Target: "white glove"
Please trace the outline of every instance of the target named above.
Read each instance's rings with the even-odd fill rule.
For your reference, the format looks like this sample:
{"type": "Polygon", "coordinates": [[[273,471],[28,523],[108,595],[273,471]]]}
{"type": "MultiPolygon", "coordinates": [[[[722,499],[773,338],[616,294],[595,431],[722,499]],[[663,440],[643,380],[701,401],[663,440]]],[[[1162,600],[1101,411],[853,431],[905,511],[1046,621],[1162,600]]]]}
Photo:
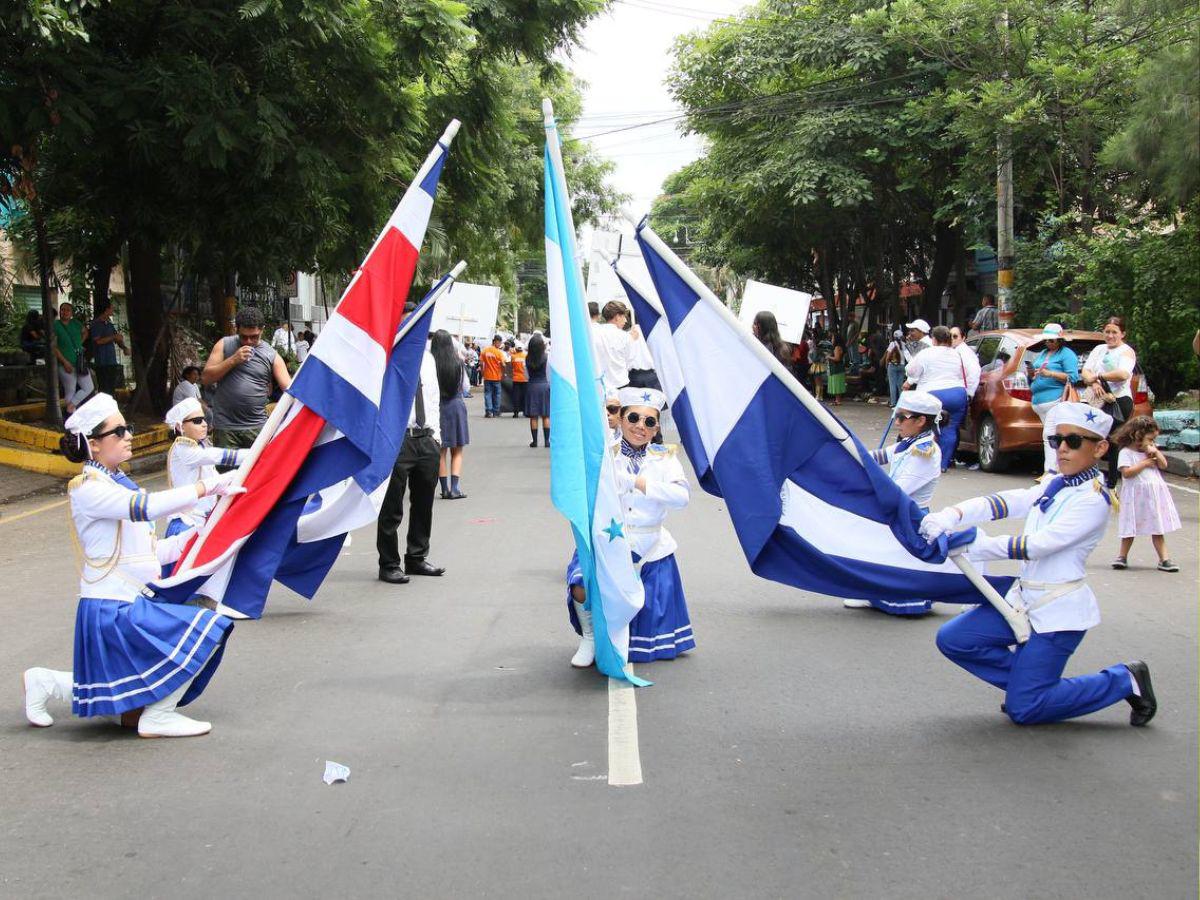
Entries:
{"type": "Polygon", "coordinates": [[[951,507],[926,515],[922,520],[919,527],[920,534],[929,541],[935,540],[940,536],[952,530],[961,520],[961,513],[956,509],[951,507]]]}
{"type": "Polygon", "coordinates": [[[236,470],[225,473],[211,476],[202,480],[206,496],[214,496],[218,497],[246,493],[246,488],[234,485],[233,482],[236,475],[236,470]]]}

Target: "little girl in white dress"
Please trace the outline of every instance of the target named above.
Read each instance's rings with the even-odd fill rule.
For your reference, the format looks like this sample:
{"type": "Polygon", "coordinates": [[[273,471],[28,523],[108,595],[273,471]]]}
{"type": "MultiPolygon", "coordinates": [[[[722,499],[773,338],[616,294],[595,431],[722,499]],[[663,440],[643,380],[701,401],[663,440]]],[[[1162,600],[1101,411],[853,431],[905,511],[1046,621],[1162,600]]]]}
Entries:
{"type": "Polygon", "coordinates": [[[1115,569],[1127,569],[1128,555],[1135,537],[1148,535],[1159,558],[1158,569],[1165,572],[1179,572],[1178,566],[1169,559],[1164,534],[1180,529],[1181,523],[1168,486],[1160,472],[1167,467],[1166,459],[1154,444],[1160,429],[1150,416],[1138,416],[1130,419],[1113,437],[1119,447],[1118,468],[1121,475],[1120,508],[1118,525],[1121,540],[1119,554],[1111,565],[1115,569]]]}

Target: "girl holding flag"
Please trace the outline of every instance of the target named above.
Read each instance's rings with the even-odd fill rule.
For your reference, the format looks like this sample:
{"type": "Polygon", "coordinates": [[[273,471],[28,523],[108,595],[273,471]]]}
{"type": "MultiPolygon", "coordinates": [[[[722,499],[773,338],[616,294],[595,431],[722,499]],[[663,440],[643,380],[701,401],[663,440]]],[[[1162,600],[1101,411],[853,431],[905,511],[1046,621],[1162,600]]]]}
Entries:
{"type": "MultiPolygon", "coordinates": [[[[685,508],[691,498],[687,478],[674,448],[651,443],[659,430],[661,410],[666,406],[666,396],[656,389],[624,387],[618,391],[620,440],[610,448],[616,459],[616,477],[625,520],[624,535],[629,542],[645,593],[645,605],[630,623],[629,663],[673,658],[696,647],[675,555],[676,541],[662,525],[669,511],[685,508]]],[[[582,639],[571,665],[587,668],[594,662],[595,650],[591,613],[577,556],[573,556],[567,570],[568,602],[572,623],[582,639]]]]}
{"type": "Polygon", "coordinates": [[[137,716],[138,735],[149,738],[197,736],[211,731],[211,725],[179,714],[175,708],[199,697],[218,666],[233,622],[206,609],[151,601],[143,592],[144,585],[159,576],[160,566],[178,559],[188,534],[156,540],[153,523],[157,517],[193,510],[198,500],[240,492],[229,473],[151,494],[142,490],[118,468],[132,456],[132,432],[111,396],[99,392],[68,419],[61,447],[68,459],[83,463],[83,472],[68,484],[73,533],[82,556],[79,603],[77,607],[73,672],[32,667],[24,672],[25,710],[30,724],[44,728],[54,723],[46,707],[50,699],[71,703],[73,712],[81,717],[104,716],[137,716]]]}
{"type": "MultiPolygon", "coordinates": [[[[189,397],[172,407],[167,413],[164,421],[177,436],[168,453],[167,464],[168,486],[172,488],[198,483],[217,475],[216,467],[237,468],[249,451],[212,447],[208,440],[208,425],[199,399],[189,397]]],[[[192,509],[173,514],[169,517],[166,536],[170,537],[201,525],[215,506],[217,497],[208,495],[196,502],[192,509]]],[[[168,565],[164,570],[164,575],[170,573],[168,565]]]]}

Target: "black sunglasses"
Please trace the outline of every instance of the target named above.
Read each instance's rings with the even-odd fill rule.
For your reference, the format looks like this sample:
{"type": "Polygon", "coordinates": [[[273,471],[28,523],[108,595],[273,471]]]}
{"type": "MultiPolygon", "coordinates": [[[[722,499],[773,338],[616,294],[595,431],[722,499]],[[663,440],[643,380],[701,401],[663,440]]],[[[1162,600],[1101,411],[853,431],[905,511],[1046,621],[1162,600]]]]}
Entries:
{"type": "Polygon", "coordinates": [[[1054,434],[1048,437],[1047,442],[1051,448],[1057,449],[1065,442],[1070,449],[1076,450],[1081,447],[1084,440],[1095,442],[1099,442],[1102,438],[1077,434],[1061,435],[1054,434]]]}
{"type": "Polygon", "coordinates": [[[897,420],[906,421],[926,416],[924,414],[900,413],[895,416],[897,420]]]}
{"type": "Polygon", "coordinates": [[[635,425],[642,421],[647,428],[653,428],[657,425],[658,420],[655,416],[649,415],[644,417],[636,412],[628,412],[625,417],[628,423],[635,425]]]}
{"type": "Polygon", "coordinates": [[[93,435],[93,439],[99,440],[112,434],[122,440],[128,433],[131,437],[134,432],[134,426],[127,424],[123,424],[106,431],[93,435]]]}
{"type": "Polygon", "coordinates": [[[189,423],[195,425],[207,424],[206,418],[202,416],[182,420],[185,423],[189,423]]]}
{"type": "Polygon", "coordinates": [[[606,407],[606,411],[610,414],[614,415],[619,414],[621,406],[617,405],[610,405],[606,407]]]}

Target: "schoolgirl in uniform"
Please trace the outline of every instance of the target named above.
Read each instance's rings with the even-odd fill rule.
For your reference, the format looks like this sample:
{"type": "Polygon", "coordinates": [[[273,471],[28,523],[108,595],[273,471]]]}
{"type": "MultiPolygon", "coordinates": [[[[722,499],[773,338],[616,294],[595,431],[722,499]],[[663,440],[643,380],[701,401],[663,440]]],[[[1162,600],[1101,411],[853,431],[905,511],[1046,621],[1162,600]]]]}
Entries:
{"type": "MultiPolygon", "coordinates": [[[[236,468],[246,456],[248,449],[237,450],[212,447],[208,442],[208,426],[199,400],[187,397],[169,410],[164,421],[177,436],[168,453],[167,470],[169,487],[191,485],[217,475],[216,467],[236,468]]],[[[196,502],[192,509],[171,515],[168,521],[166,536],[171,537],[192,528],[201,526],[216,504],[216,496],[208,495],[196,502]]]]}
{"type": "Polygon", "coordinates": [[[1088,631],[1101,621],[1096,597],[1084,579],[1087,559],[1105,533],[1113,501],[1097,466],[1107,453],[1112,417],[1086,404],[1062,402],[1051,411],[1047,421],[1054,426],[1049,442],[1055,450],[1059,474],[1046,484],[976,498],[924,517],[920,532],[931,540],[955,527],[1019,516],[1026,517],[1020,537],[978,535],[968,550],[973,560],[1022,560],[1019,578],[1008,593],[1008,602],[1027,611],[1033,632],[1027,643],[1017,644],[1011,629],[992,605],[980,605],[940,627],[937,648],[954,663],[1007,693],[1002,709],[1016,724],[1041,724],[1085,715],[1124,700],[1131,705],[1130,725],[1145,726],[1158,709],[1147,664],[1137,661],[1114,665],[1094,674],[1063,678],[1064,667],[1088,631]]]}
{"type": "Polygon", "coordinates": [[[136,725],[142,738],[198,736],[211,730],[210,723],[193,720],[175,711],[200,695],[217,668],[233,622],[206,609],[155,602],[143,593],[144,585],[159,575],[161,565],[178,559],[187,535],[157,540],[152,526],[155,518],[192,509],[199,499],[242,491],[232,486],[232,473],[153,493],[143,491],[117,467],[131,457],[132,432],[111,396],[99,392],[68,419],[61,448],[70,460],[84,463],[82,473],[70,482],[69,491],[73,533],[82,554],[79,603],[76,616],[73,672],[31,668],[23,674],[26,716],[32,725],[44,727],[54,724],[46,706],[50,699],[71,703],[73,713],[82,717],[140,715],[136,725]]]}
{"type": "MultiPolygon", "coordinates": [[[[890,477],[924,511],[928,511],[932,496],[942,472],[941,453],[937,439],[938,422],[943,413],[940,398],[924,391],[908,390],[899,395],[894,417],[901,440],[890,446],[873,452],[872,457],[882,466],[887,466],[890,477]]],[[[893,615],[923,615],[931,610],[933,601],[916,599],[890,599],[886,600],[844,599],[844,608],[859,609],[875,608],[893,615]]]]}
{"type": "MultiPolygon", "coordinates": [[[[630,623],[629,663],[673,658],[696,647],[680,576],[674,554],[677,544],[663,524],[668,512],[686,507],[691,495],[684,470],[676,454],[676,448],[650,443],[659,430],[660,414],[667,402],[664,393],[653,389],[628,387],[618,390],[620,440],[612,445],[619,491],[625,519],[624,533],[630,544],[645,592],[644,606],[630,623]]],[[[595,649],[592,620],[577,556],[573,556],[567,571],[567,600],[572,623],[582,639],[571,665],[586,668],[594,663],[595,649]]]]}

